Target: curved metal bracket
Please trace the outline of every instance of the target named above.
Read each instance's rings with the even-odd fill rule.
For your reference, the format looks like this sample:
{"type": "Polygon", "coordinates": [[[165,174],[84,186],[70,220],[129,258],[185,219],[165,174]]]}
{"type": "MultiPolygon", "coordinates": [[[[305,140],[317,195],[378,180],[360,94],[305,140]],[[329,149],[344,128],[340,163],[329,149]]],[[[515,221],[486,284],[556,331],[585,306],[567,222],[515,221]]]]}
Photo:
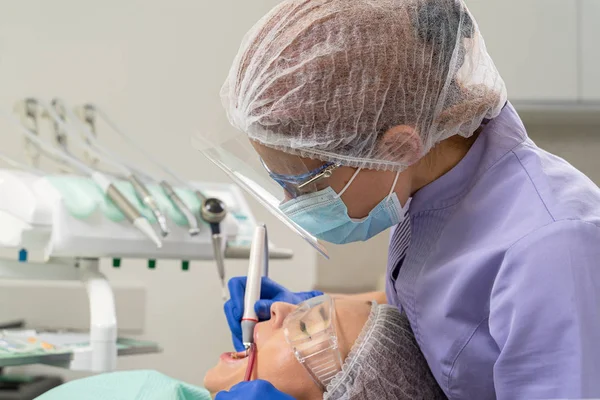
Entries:
{"type": "MultiPolygon", "coordinates": [[[[23,125],[34,134],[39,135],[38,114],[38,103],[36,99],[32,98],[26,98],[18,102],[15,106],[15,110],[19,115],[23,125]]],[[[25,151],[27,159],[32,166],[38,168],[40,163],[41,151],[38,145],[34,143],[29,139],[25,137],[25,151]]]]}

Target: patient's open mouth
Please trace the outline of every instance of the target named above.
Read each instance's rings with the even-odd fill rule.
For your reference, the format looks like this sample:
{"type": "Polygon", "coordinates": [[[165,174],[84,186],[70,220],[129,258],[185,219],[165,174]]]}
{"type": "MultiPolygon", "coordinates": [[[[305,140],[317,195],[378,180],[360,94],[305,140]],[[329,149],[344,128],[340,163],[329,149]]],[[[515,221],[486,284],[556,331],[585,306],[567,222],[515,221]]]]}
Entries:
{"type": "Polygon", "coordinates": [[[250,354],[246,351],[242,351],[238,352],[234,352],[230,353],[230,356],[234,359],[240,359],[248,357],[248,354],[250,354]]]}
{"type": "Polygon", "coordinates": [[[241,351],[239,352],[231,352],[223,353],[220,358],[224,361],[229,362],[233,362],[240,361],[247,358],[249,354],[245,351],[241,351]]]}

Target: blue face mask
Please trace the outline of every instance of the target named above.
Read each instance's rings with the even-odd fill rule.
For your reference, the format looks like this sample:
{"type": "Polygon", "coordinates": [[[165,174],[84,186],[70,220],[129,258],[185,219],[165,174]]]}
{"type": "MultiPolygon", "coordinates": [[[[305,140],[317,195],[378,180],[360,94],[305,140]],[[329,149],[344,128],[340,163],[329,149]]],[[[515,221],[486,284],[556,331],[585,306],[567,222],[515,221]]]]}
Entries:
{"type": "Polygon", "coordinates": [[[283,203],[280,208],[291,220],[321,240],[336,244],[343,244],[360,241],[366,241],[387,229],[402,222],[405,218],[410,204],[410,198],[403,208],[393,190],[397,181],[397,175],[389,195],[378,204],[365,218],[358,220],[350,218],[347,208],[342,200],[341,196],[352,182],[360,170],[358,170],[343,190],[338,194],[331,187],[309,194],[303,195],[283,203]]]}

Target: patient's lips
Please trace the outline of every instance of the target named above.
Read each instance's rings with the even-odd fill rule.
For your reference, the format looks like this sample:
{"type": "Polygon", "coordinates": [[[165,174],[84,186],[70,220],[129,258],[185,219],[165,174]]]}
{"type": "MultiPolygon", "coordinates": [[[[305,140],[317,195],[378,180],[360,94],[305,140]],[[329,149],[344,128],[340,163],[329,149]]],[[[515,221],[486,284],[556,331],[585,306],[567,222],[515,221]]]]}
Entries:
{"type": "MultiPolygon", "coordinates": [[[[238,352],[229,352],[223,353],[220,357],[221,360],[227,363],[237,363],[243,361],[249,357],[249,351],[245,350],[238,352]]],[[[258,343],[259,337],[258,332],[258,328],[260,325],[259,323],[255,328],[253,338],[256,345],[256,351],[258,351],[258,343]]]]}

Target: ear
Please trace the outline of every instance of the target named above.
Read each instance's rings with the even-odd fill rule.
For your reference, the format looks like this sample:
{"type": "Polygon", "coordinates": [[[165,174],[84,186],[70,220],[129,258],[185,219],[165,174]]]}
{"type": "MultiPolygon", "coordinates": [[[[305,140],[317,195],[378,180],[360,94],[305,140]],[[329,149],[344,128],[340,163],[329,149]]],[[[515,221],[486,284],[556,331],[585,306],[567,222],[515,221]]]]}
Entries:
{"type": "Polygon", "coordinates": [[[402,162],[411,165],[423,157],[423,144],[421,139],[414,128],[407,125],[397,125],[387,130],[382,136],[379,150],[384,158],[389,161],[402,162]]]}

